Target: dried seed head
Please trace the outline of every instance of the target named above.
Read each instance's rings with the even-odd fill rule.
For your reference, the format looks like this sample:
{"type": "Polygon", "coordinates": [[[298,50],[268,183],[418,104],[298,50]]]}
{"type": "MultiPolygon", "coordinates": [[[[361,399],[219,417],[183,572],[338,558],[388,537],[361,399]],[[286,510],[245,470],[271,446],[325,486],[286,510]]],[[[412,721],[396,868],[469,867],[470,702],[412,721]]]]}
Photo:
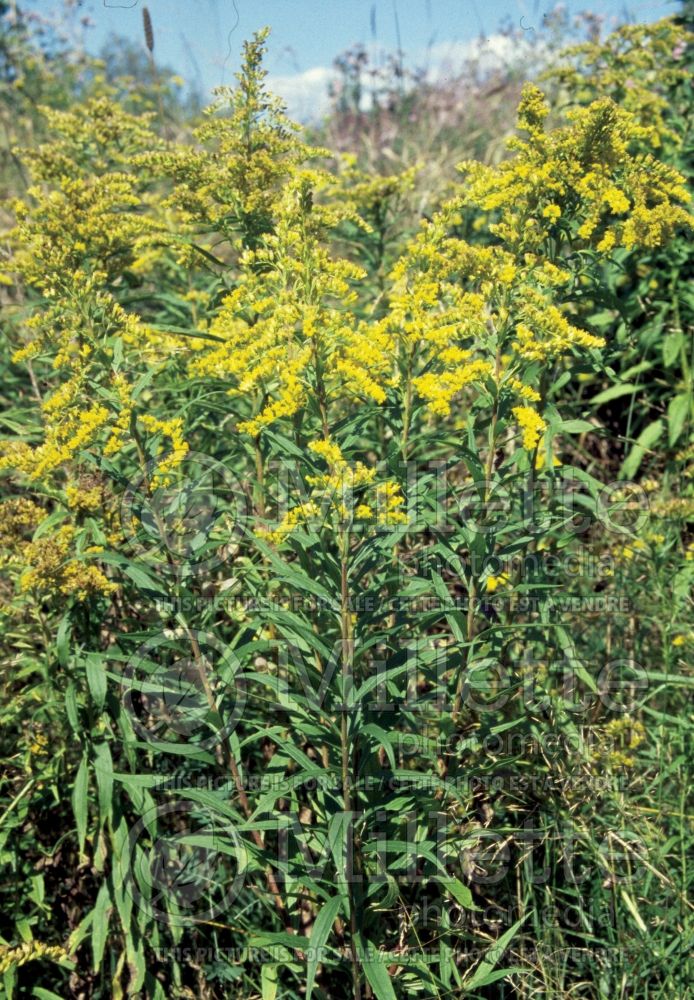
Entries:
{"type": "Polygon", "coordinates": [[[146,46],[149,52],[153,54],[154,44],[154,38],[152,22],[148,8],[144,6],[142,11],[144,32],[146,46]]]}

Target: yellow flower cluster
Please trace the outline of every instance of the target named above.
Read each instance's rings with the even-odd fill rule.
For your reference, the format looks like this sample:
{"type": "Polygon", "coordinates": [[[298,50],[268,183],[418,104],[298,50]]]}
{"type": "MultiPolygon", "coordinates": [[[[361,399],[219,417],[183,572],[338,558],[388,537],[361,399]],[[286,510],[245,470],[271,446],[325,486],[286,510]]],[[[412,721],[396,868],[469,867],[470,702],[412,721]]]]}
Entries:
{"type": "Polygon", "coordinates": [[[287,512],[273,529],[259,529],[258,533],[277,545],[284,541],[296,528],[313,524],[319,526],[325,523],[326,515],[319,504],[313,501],[307,501],[297,505],[287,512]]]}
{"type": "Polygon", "coordinates": [[[56,962],[60,962],[64,960],[69,960],[69,953],[62,946],[50,945],[37,941],[23,943],[15,947],[0,945],[0,974],[4,974],[13,968],[17,968],[35,960],[50,960],[56,962]]]}
{"type": "Polygon", "coordinates": [[[609,96],[631,114],[646,131],[647,140],[654,148],[666,141],[675,141],[676,137],[666,124],[668,109],[668,95],[677,84],[688,84],[689,76],[686,61],[681,58],[694,41],[694,36],[673,18],[665,18],[652,24],[627,24],[611,33],[605,40],[587,42],[570,48],[564,53],[562,63],[544,73],[544,79],[558,82],[572,102],[587,103],[598,97],[609,96]]]}
{"type": "MultiPolygon", "coordinates": [[[[256,33],[251,41],[245,43],[241,70],[236,75],[238,87],[220,87],[215,90],[216,101],[205,111],[206,121],[193,133],[199,145],[169,149],[141,158],[148,167],[172,179],[175,186],[163,205],[173,207],[178,217],[198,234],[200,230],[221,235],[232,245],[239,241],[246,248],[256,248],[261,238],[272,231],[277,198],[283,187],[303,162],[326,152],[309,146],[298,139],[299,126],[286,117],[282,102],[268,91],[265,82],[266,72],[261,65],[269,32],[265,29],[256,33]]],[[[181,260],[195,260],[196,252],[188,250],[185,240],[180,240],[181,260]]]]}
{"type": "Polygon", "coordinates": [[[162,420],[146,413],[140,418],[143,425],[150,433],[159,435],[168,440],[169,448],[163,458],[158,459],[150,485],[154,488],[166,486],[172,482],[172,474],[182,463],[189,451],[189,447],[183,436],[183,422],[181,418],[176,418],[169,420],[162,420]]]}
{"type": "Polygon", "coordinates": [[[361,462],[352,465],[345,459],[339,446],[333,441],[327,439],[311,442],[308,447],[311,452],[322,459],[328,467],[328,471],[306,476],[306,481],[312,490],[309,499],[291,508],[273,529],[260,531],[264,535],[278,545],[298,526],[314,524],[317,528],[335,522],[341,526],[362,522],[370,522],[376,526],[387,527],[408,523],[408,517],[402,509],[405,499],[398,484],[393,481],[376,483],[376,469],[367,467],[361,462]]]}
{"type": "Polygon", "coordinates": [[[17,497],[7,500],[0,504],[0,546],[5,547],[26,533],[34,530],[45,515],[45,511],[37,504],[30,499],[17,497]]]}
{"type": "Polygon", "coordinates": [[[45,511],[37,504],[28,498],[13,498],[0,504],[0,567],[7,566],[17,562],[17,556],[45,515],[45,511]]]}
{"type": "MultiPolygon", "coordinates": [[[[442,416],[447,416],[450,412],[453,399],[466,385],[483,382],[492,375],[494,369],[492,363],[479,359],[466,363],[458,365],[450,370],[439,373],[430,373],[414,378],[413,384],[423,399],[428,403],[432,413],[442,416]]],[[[444,362],[450,358],[453,352],[449,350],[441,355],[444,362]]]]}
{"type": "Polygon", "coordinates": [[[123,267],[122,254],[128,254],[156,231],[156,227],[141,212],[141,199],[135,192],[135,180],[127,174],[108,174],[101,177],[77,178],[62,177],[47,195],[38,187],[29,188],[27,195],[31,202],[17,201],[14,206],[19,224],[12,235],[20,247],[13,263],[28,283],[52,295],[77,271],[84,273],[86,261],[112,277],[123,267]]]}
{"type": "Polygon", "coordinates": [[[514,348],[523,359],[530,361],[545,361],[569,353],[573,348],[594,349],[604,346],[604,340],[582,329],[571,324],[556,305],[549,304],[542,293],[535,289],[525,287],[524,299],[518,303],[515,312],[516,318],[514,348]]]}
{"type": "Polygon", "coordinates": [[[98,511],[102,505],[103,501],[102,492],[99,485],[95,485],[91,486],[84,483],[78,484],[69,484],[65,490],[68,506],[73,510],[92,513],[98,511]]]}
{"type": "Polygon", "coordinates": [[[329,440],[312,441],[309,445],[309,450],[322,457],[329,466],[334,467],[339,467],[346,464],[339,446],[335,443],[329,440]]]}
{"type": "Polygon", "coordinates": [[[533,450],[538,444],[542,435],[547,428],[547,424],[537,412],[533,408],[525,406],[516,406],[512,411],[523,433],[523,447],[529,450],[533,450]]]}
{"type": "Polygon", "coordinates": [[[487,577],[486,582],[486,589],[488,593],[495,593],[499,588],[504,586],[510,582],[510,578],[507,572],[503,572],[497,575],[492,574],[487,577]]]}
{"type": "Polygon", "coordinates": [[[607,723],[604,728],[605,744],[598,749],[594,756],[596,760],[605,759],[610,766],[617,767],[630,767],[634,765],[634,759],[631,752],[643,744],[646,735],[644,725],[639,721],[626,715],[618,719],[614,719],[607,723]]]}
{"type": "Polygon", "coordinates": [[[43,757],[49,755],[49,740],[45,733],[35,730],[29,738],[29,753],[36,757],[43,757]]]}
{"type": "Polygon", "coordinates": [[[342,396],[355,396],[381,403],[392,378],[392,342],[386,334],[359,323],[347,308],[356,299],[351,285],[363,277],[363,271],[349,261],[332,258],[321,243],[326,235],[353,212],[350,208],[338,209],[314,203],[314,195],[334,182],[317,171],[300,171],[288,183],[278,204],[274,232],[263,237],[256,249],[244,251],[240,259],[241,274],[237,289],[227,296],[209,331],[222,344],[195,356],[190,365],[191,374],[230,382],[229,394],[249,398],[253,415],[237,424],[240,431],[255,436],[276,420],[293,416],[306,403],[308,386],[317,385],[322,408],[342,396]]]}
{"type": "Polygon", "coordinates": [[[106,596],[112,594],[117,588],[97,566],[85,563],[74,557],[73,550],[75,531],[71,525],[63,525],[55,534],[38,538],[26,545],[21,555],[26,566],[19,579],[21,592],[30,592],[47,597],[72,597],[82,602],[92,596],[100,594],[106,596]]]}
{"type": "Polygon", "coordinates": [[[166,252],[161,237],[165,230],[159,191],[153,195],[151,176],[138,160],[139,153],[156,149],[161,143],[150,129],[150,115],[126,113],[111,94],[78,103],[72,111],[45,111],[52,141],[24,154],[37,181],[14,206],[17,223],[9,236],[13,252],[11,267],[24,286],[41,292],[30,316],[18,327],[23,343],[13,356],[14,363],[51,356],[59,381],[50,381],[42,405],[45,428],[43,442],[33,447],[24,442],[9,441],[0,446],[0,468],[13,468],[42,481],[95,443],[109,424],[112,432],[105,454],[114,455],[125,442],[132,406],[129,372],[144,370],[145,358],[151,359],[152,338],[138,316],[128,312],[118,300],[124,288],[123,275],[141,254],[148,254],[151,269],[160,265],[166,252]],[[115,423],[109,404],[112,400],[116,412],[115,423]]]}
{"type": "MultiPolygon", "coordinates": [[[[19,572],[19,592],[39,594],[44,597],[70,596],[82,601],[96,594],[108,595],[116,589],[97,566],[85,562],[75,554],[75,529],[70,525],[64,525],[51,535],[40,535],[32,541],[31,537],[47,516],[45,510],[29,499],[15,498],[0,504],[0,567],[19,572]]],[[[102,490],[85,479],[78,486],[70,485],[65,489],[69,505],[77,510],[103,510],[102,490]]],[[[94,554],[102,549],[93,545],[84,555],[94,554]]]]}
{"type": "Polygon", "coordinates": [[[512,258],[504,252],[473,246],[449,235],[457,217],[455,207],[448,204],[431,219],[424,222],[392,270],[387,314],[372,326],[391,340],[399,364],[398,383],[405,394],[413,389],[435,415],[444,416],[450,413],[454,400],[468,387],[483,387],[494,373],[495,367],[487,345],[494,323],[493,291],[516,274],[512,258]]]}
{"type": "MultiPolygon", "coordinates": [[[[400,387],[405,394],[412,389],[435,415],[446,417],[459,397],[470,405],[476,396],[510,393],[525,403],[539,403],[538,372],[530,367],[533,362],[546,362],[573,351],[598,349],[605,341],[571,323],[557,303],[557,290],[570,285],[572,270],[548,260],[538,246],[509,242],[508,247],[476,247],[450,234],[459,220],[460,203],[474,200],[474,190],[448,202],[431,220],[426,220],[392,270],[388,313],[372,326],[387,333],[398,349],[400,387]]],[[[530,168],[515,175],[512,191],[491,167],[487,176],[499,188],[482,206],[487,209],[509,197],[514,206],[535,182],[530,168]]],[[[520,114],[524,127],[543,144],[546,106],[539,90],[526,91],[520,114]]],[[[558,214],[552,207],[544,216],[554,218],[558,214]]]]}
{"type": "Polygon", "coordinates": [[[531,386],[524,383],[517,377],[513,376],[505,380],[501,379],[499,385],[508,387],[511,391],[522,399],[531,402],[538,402],[542,399],[539,392],[531,386]]]}
{"type": "Polygon", "coordinates": [[[91,445],[109,418],[109,411],[104,405],[97,404],[87,409],[67,409],[60,418],[56,417],[56,423],[48,426],[45,443],[33,448],[22,442],[11,442],[3,444],[3,453],[0,457],[0,470],[11,468],[26,474],[32,479],[40,479],[67,462],[83,449],[91,445]]]}
{"type": "Polygon", "coordinates": [[[694,516],[694,497],[675,497],[655,499],[651,502],[650,511],[653,516],[664,519],[680,518],[684,520],[691,520],[694,516]]]}
{"type": "Polygon", "coordinates": [[[612,550],[612,554],[616,560],[628,562],[634,560],[638,554],[647,551],[647,544],[643,539],[635,538],[628,544],[624,544],[613,546],[612,550]]]}
{"type": "Polygon", "coordinates": [[[602,252],[614,246],[658,247],[667,241],[677,226],[691,226],[691,217],[682,206],[689,201],[683,177],[676,171],[638,148],[653,136],[635,117],[607,97],[567,112],[568,125],[545,132],[548,106],[541,91],[534,85],[525,86],[518,114],[519,129],[527,134],[527,139],[514,138],[509,144],[517,156],[493,167],[474,162],[460,165],[469,179],[464,201],[489,212],[501,211],[501,219],[490,227],[515,252],[539,250],[557,226],[570,225],[573,238],[595,243],[602,252]]]}
{"type": "Polygon", "coordinates": [[[111,427],[111,433],[104,447],[104,455],[109,456],[115,454],[122,448],[129,430],[134,406],[131,396],[131,389],[123,375],[118,373],[113,376],[112,387],[118,414],[111,427]]]}
{"type": "Polygon", "coordinates": [[[386,526],[393,526],[399,524],[407,524],[409,519],[407,515],[402,509],[405,503],[405,499],[398,484],[391,480],[376,486],[377,523],[386,526]]]}

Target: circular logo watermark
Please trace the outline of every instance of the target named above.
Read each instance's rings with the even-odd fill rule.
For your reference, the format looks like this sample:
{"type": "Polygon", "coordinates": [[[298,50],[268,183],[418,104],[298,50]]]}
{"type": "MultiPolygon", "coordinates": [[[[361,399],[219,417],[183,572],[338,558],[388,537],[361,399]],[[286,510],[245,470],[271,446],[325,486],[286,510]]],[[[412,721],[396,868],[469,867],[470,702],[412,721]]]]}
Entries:
{"type": "Polygon", "coordinates": [[[166,481],[157,485],[156,476],[157,460],[151,460],[142,474],[129,482],[122,498],[120,514],[122,527],[126,537],[137,552],[146,559],[156,559],[159,570],[177,573],[184,567],[194,572],[208,571],[227,560],[229,547],[238,542],[248,518],[250,505],[247,493],[237,475],[222,462],[202,453],[189,452],[179,466],[167,475],[166,481]]]}
{"type": "Polygon", "coordinates": [[[192,802],[184,801],[155,806],[147,810],[130,831],[128,847],[128,864],[130,875],[126,883],[127,890],[136,906],[151,918],[171,926],[185,926],[200,921],[213,919],[228,910],[243,886],[248,865],[248,854],[232,821],[192,802]]]}
{"type": "Polygon", "coordinates": [[[246,686],[240,663],[234,652],[206,632],[179,628],[165,631],[147,641],[129,659],[121,677],[121,700],[137,736],[143,741],[156,745],[177,742],[192,742],[201,749],[210,749],[228,737],[240,720],[246,703],[246,686]]]}

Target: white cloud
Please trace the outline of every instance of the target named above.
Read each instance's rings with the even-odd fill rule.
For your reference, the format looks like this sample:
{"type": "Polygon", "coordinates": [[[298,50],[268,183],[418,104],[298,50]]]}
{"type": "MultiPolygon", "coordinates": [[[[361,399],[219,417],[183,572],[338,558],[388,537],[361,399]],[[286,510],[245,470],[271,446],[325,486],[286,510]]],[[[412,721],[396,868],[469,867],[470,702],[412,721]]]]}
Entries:
{"type": "Polygon", "coordinates": [[[419,62],[427,68],[427,79],[433,83],[442,81],[451,76],[456,76],[471,64],[476,67],[479,74],[484,75],[497,70],[510,69],[521,64],[525,64],[534,57],[543,59],[542,45],[525,39],[501,34],[494,34],[464,42],[460,41],[442,42],[432,46],[420,56],[419,62]]]}
{"type": "Polygon", "coordinates": [[[332,68],[319,66],[291,75],[268,75],[267,82],[270,90],[286,101],[289,117],[301,121],[316,120],[326,114],[330,109],[329,87],[338,75],[332,68]]]}
{"type": "MultiPolygon", "coordinates": [[[[411,68],[424,68],[426,80],[433,84],[445,82],[447,78],[455,77],[472,64],[480,78],[499,70],[509,70],[520,65],[537,65],[547,59],[547,48],[541,43],[500,34],[464,41],[440,42],[405,59],[405,64],[411,68]]],[[[283,75],[268,75],[269,88],[286,102],[289,116],[298,121],[316,121],[330,111],[329,85],[339,81],[339,74],[334,68],[318,66],[299,73],[283,75]]],[[[373,58],[372,65],[384,65],[388,54],[380,49],[369,53],[373,58]]],[[[368,83],[364,86],[363,107],[367,108],[370,104],[368,83]]]]}

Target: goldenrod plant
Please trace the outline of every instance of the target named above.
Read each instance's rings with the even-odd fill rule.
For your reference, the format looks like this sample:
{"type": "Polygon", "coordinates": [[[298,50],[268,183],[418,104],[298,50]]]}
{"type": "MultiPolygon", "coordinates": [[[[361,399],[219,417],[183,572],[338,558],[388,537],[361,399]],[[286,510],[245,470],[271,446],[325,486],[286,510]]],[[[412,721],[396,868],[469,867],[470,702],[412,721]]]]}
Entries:
{"type": "MultiPolygon", "coordinates": [[[[611,347],[605,359],[610,369],[613,355],[623,376],[616,380],[609,377],[586,385],[583,391],[598,390],[592,398],[600,416],[625,438],[621,475],[633,476],[654,447],[673,452],[688,438],[694,413],[690,341],[692,310],[686,279],[691,270],[691,241],[686,231],[665,244],[631,254],[629,241],[615,242],[612,255],[615,264],[587,294],[584,308],[588,322],[608,336],[611,347]]],[[[562,63],[546,76],[557,87],[556,103],[561,113],[581,102],[605,95],[632,113],[645,131],[638,145],[646,168],[655,150],[659,161],[691,178],[691,103],[690,99],[692,48],[691,16],[686,5],[682,16],[648,25],[626,25],[601,42],[594,42],[568,50],[562,63]]]]}
{"type": "MultiPolygon", "coordinates": [[[[655,54],[687,42],[682,25],[670,20],[575,49],[557,79],[573,105],[530,82],[522,88],[515,132],[498,164],[465,159],[437,202],[414,218],[416,168],[373,176],[356,160],[309,144],[266,85],[264,29],[246,43],[235,87],[222,89],[189,138],[171,135],[155,109],[138,113],[104,82],[70,106],[43,108],[45,139],[17,152],[29,187],[8,202],[2,266],[9,378],[0,446],[0,631],[5,649],[0,854],[9,871],[0,924],[0,967],[7,996],[317,998],[474,997],[687,997],[692,921],[686,857],[692,841],[684,784],[691,727],[685,654],[692,647],[691,425],[669,410],[671,450],[659,456],[643,434],[621,470],[625,440],[601,421],[599,404],[633,385],[625,340],[639,332],[626,287],[623,338],[599,320],[600,290],[692,237],[687,182],[672,156],[678,130],[652,85],[680,87],[679,69],[659,70],[655,54]]],[[[678,328],[683,374],[691,379],[686,333],[678,328]]],[[[661,384],[643,397],[657,411],[667,404],[661,384]]]]}

